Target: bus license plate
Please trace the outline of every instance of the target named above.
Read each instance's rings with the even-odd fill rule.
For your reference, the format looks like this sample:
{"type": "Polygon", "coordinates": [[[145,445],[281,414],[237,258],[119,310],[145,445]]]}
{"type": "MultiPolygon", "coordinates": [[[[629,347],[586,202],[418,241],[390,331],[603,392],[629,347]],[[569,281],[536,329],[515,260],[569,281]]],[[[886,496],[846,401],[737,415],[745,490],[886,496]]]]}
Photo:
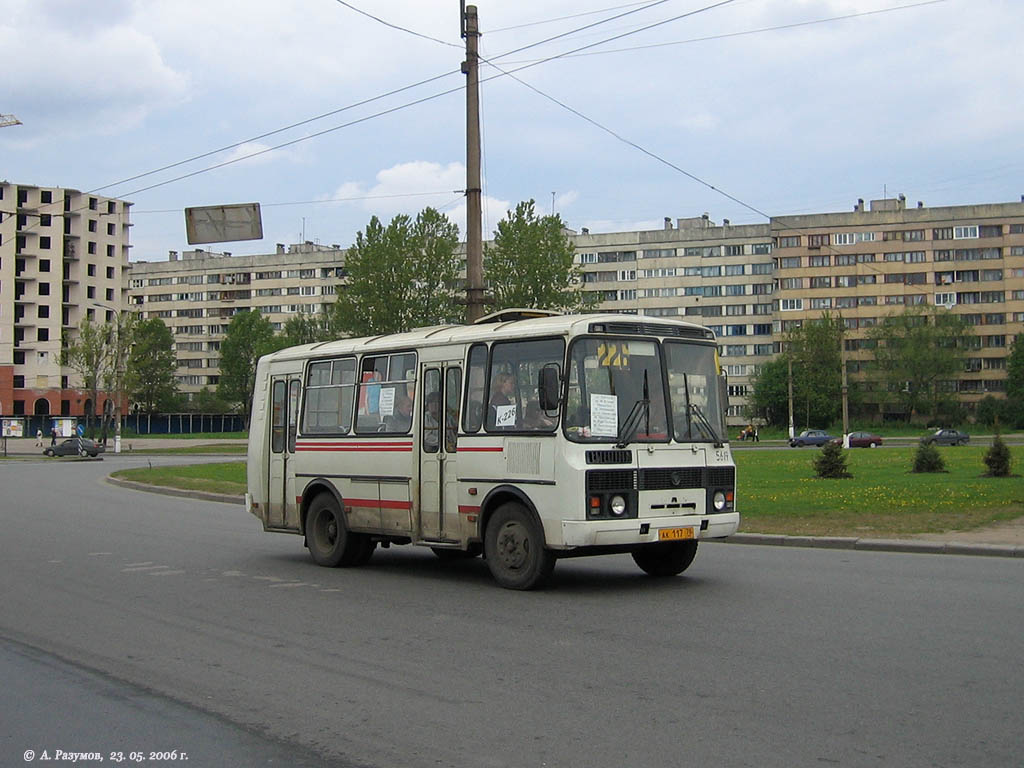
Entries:
{"type": "Polygon", "coordinates": [[[690,527],[682,527],[680,528],[668,528],[659,530],[659,540],[664,541],[685,540],[694,538],[694,528],[690,527]]]}

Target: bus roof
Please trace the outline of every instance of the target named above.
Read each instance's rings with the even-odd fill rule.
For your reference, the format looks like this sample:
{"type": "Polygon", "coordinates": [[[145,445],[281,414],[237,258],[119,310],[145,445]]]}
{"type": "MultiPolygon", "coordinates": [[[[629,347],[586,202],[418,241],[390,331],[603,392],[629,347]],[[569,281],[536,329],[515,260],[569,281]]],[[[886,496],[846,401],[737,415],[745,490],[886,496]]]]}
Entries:
{"type": "Polygon", "coordinates": [[[670,318],[641,318],[631,315],[607,313],[565,314],[495,322],[492,318],[488,322],[466,325],[444,325],[420,328],[402,333],[340,339],[297,346],[284,349],[265,356],[266,361],[278,361],[361,352],[469,343],[477,341],[491,341],[514,338],[562,335],[571,336],[587,333],[606,333],[620,335],[646,335],[665,336],[692,340],[706,343],[715,341],[713,332],[702,326],[670,318]]]}

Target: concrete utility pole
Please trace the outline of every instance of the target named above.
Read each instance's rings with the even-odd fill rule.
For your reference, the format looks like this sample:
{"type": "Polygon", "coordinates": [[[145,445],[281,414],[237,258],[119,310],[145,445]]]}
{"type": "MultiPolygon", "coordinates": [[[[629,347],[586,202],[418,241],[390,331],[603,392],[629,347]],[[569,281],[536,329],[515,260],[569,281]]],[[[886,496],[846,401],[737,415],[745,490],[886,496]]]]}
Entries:
{"type": "Polygon", "coordinates": [[[462,36],[466,41],[466,59],[462,64],[462,71],[467,77],[466,105],[467,175],[466,191],[467,207],[467,243],[466,247],[467,299],[467,322],[473,322],[484,315],[484,299],[482,259],[482,218],[480,166],[481,162],[479,111],[479,96],[478,47],[479,29],[476,5],[465,6],[462,0],[462,36]]]}

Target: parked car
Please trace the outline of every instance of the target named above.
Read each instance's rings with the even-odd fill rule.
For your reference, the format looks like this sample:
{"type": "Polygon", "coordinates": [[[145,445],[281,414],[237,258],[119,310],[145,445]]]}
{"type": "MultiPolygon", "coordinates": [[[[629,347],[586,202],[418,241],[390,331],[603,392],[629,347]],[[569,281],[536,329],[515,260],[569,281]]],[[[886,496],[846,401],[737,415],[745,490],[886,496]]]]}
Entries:
{"type": "Polygon", "coordinates": [[[931,444],[938,445],[964,445],[968,443],[970,438],[969,434],[953,429],[940,429],[932,433],[921,438],[921,443],[927,445],[931,444]]]}
{"type": "Polygon", "coordinates": [[[105,452],[104,446],[90,439],[86,438],[73,437],[66,439],[56,445],[46,447],[43,452],[45,456],[88,456],[95,457],[100,453],[105,452]]]}
{"type": "Polygon", "coordinates": [[[867,432],[860,431],[858,432],[853,432],[849,434],[849,445],[851,448],[858,447],[868,447],[873,448],[882,445],[883,441],[882,436],[867,432]]]}
{"type": "Polygon", "coordinates": [[[829,434],[823,430],[815,430],[804,430],[798,435],[789,440],[790,447],[816,446],[820,446],[836,439],[835,436],[829,434]]]}

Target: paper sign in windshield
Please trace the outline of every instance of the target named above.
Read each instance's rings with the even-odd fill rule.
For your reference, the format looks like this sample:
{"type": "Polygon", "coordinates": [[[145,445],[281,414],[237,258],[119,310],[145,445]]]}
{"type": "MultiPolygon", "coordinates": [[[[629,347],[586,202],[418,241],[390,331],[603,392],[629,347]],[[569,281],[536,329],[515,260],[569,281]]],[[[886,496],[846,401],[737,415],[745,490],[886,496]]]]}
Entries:
{"type": "Polygon", "coordinates": [[[379,411],[382,417],[387,417],[392,416],[394,411],[395,391],[394,387],[382,388],[379,397],[379,411]]]}
{"type": "Polygon", "coordinates": [[[506,427],[514,427],[516,422],[516,404],[510,405],[501,405],[495,406],[495,426],[499,428],[506,427]]]}
{"type": "Polygon", "coordinates": [[[591,434],[597,436],[616,436],[618,432],[617,395],[590,394],[591,423],[591,434]]]}

